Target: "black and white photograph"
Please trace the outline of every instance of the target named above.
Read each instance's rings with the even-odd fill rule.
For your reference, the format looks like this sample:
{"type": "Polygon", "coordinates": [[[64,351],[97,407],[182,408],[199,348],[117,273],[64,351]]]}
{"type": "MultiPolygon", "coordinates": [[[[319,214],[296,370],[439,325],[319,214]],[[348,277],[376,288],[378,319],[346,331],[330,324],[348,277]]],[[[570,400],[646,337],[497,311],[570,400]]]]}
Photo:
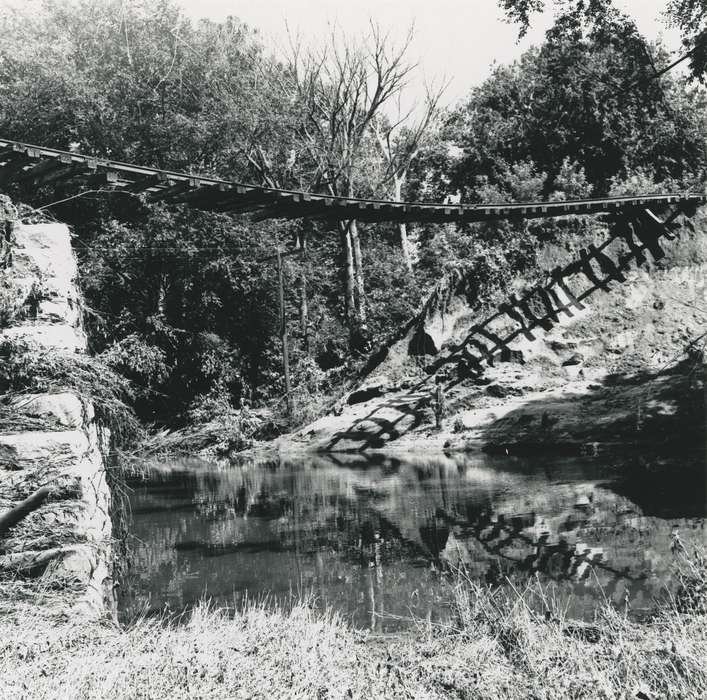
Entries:
{"type": "Polygon", "coordinates": [[[0,0],[0,699],[15,700],[706,700],[707,687],[707,0],[0,0]]]}

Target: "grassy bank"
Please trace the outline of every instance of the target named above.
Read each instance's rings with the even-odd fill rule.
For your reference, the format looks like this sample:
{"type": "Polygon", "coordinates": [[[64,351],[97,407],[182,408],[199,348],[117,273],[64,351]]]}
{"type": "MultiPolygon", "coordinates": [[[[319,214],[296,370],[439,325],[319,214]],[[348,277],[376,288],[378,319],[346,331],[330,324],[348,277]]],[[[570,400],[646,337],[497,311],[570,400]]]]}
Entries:
{"type": "Polygon", "coordinates": [[[85,623],[80,619],[50,618],[38,608],[16,605],[0,617],[0,696],[19,698],[358,698],[703,698],[707,696],[707,629],[704,602],[706,575],[703,559],[684,572],[681,593],[662,607],[650,620],[639,624],[609,606],[599,611],[593,624],[580,624],[565,620],[549,599],[544,613],[532,612],[527,601],[544,593],[535,585],[522,592],[483,589],[465,580],[458,581],[454,619],[446,628],[420,623],[408,637],[374,638],[353,630],[333,615],[320,615],[303,603],[286,612],[252,606],[235,616],[202,605],[185,625],[143,619],[126,630],[109,623],[85,623]]]}

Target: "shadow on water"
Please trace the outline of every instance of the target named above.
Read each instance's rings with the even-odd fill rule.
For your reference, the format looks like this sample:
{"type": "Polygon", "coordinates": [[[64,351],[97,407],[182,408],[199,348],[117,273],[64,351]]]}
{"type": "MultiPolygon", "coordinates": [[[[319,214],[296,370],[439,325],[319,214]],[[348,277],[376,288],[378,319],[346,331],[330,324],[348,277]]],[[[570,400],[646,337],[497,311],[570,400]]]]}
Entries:
{"type": "Polygon", "coordinates": [[[531,576],[552,583],[568,605],[571,616],[588,618],[605,595],[618,605],[630,600],[633,611],[646,610],[671,584],[671,535],[677,527],[686,546],[703,540],[705,523],[704,454],[681,458],[679,465],[666,460],[628,458],[620,463],[576,458],[500,458],[482,455],[371,456],[340,454],[275,459],[225,469],[200,461],[156,463],[148,480],[132,484],[132,551],[129,573],[122,582],[122,616],[127,620],[144,611],[183,611],[204,596],[232,606],[263,595],[281,604],[312,593],[320,605],[336,609],[358,626],[386,632],[406,626],[404,618],[447,619],[451,592],[445,573],[462,565],[473,579],[496,586],[510,580],[520,584],[531,576]]]}

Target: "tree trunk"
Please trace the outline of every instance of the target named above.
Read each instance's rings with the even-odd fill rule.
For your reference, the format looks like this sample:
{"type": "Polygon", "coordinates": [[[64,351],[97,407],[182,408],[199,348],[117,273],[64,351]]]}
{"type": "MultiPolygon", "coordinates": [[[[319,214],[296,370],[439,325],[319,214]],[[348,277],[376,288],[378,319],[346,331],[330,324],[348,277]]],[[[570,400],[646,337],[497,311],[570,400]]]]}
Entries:
{"type": "Polygon", "coordinates": [[[303,347],[306,354],[309,355],[310,351],[309,322],[307,288],[307,276],[308,272],[307,257],[307,240],[306,233],[302,232],[297,235],[297,248],[303,251],[303,257],[299,283],[300,311],[300,329],[302,336],[303,347]]]}
{"type": "Polygon", "coordinates": [[[341,241],[344,253],[344,281],[345,289],[344,302],[346,319],[350,329],[353,327],[356,314],[356,307],[354,295],[355,282],[354,281],[354,264],[350,228],[348,222],[341,221],[339,225],[341,237],[341,241]]]}
{"type": "Polygon", "coordinates": [[[356,311],[355,320],[360,327],[366,323],[366,306],[365,301],[364,278],[360,240],[356,220],[352,219],[349,223],[350,232],[353,251],[353,256],[355,280],[355,293],[356,311]]]}
{"type": "Polygon", "coordinates": [[[402,254],[404,263],[409,273],[413,273],[413,268],[410,251],[410,247],[407,234],[407,228],[405,222],[399,222],[398,227],[402,254]]]}
{"type": "Polygon", "coordinates": [[[307,279],[305,270],[302,270],[300,277],[300,329],[302,334],[304,351],[308,356],[310,352],[309,324],[307,292],[307,279]]]}
{"type": "MultiPolygon", "coordinates": [[[[404,263],[409,272],[412,273],[413,269],[406,223],[400,222],[398,225],[401,249],[404,263]]],[[[394,201],[398,202],[402,202],[402,187],[404,179],[404,176],[395,175],[394,180],[394,201]]]]}
{"type": "Polygon", "coordinates": [[[280,336],[282,344],[283,362],[283,366],[285,385],[287,413],[288,417],[292,417],[292,400],[290,379],[288,346],[286,318],[284,300],[284,282],[281,256],[279,247],[278,245],[277,252],[278,286],[279,292],[280,332],[280,336]]]}
{"type": "Polygon", "coordinates": [[[23,501],[5,513],[0,518],[0,536],[3,536],[30,513],[40,507],[51,493],[51,488],[47,487],[41,487],[23,501]]]}
{"type": "Polygon", "coordinates": [[[167,288],[168,282],[166,273],[162,273],[160,276],[157,300],[157,315],[163,319],[166,315],[166,304],[167,288]]]}

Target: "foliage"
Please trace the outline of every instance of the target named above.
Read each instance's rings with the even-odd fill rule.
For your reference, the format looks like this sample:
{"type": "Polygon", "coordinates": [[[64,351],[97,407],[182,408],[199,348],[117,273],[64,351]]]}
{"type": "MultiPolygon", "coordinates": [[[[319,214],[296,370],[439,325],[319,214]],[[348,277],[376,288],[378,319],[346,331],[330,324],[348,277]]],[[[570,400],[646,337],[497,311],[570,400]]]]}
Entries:
{"type": "MultiPolygon", "coordinates": [[[[608,191],[611,178],[624,178],[638,167],[652,171],[656,182],[669,179],[678,180],[692,174],[703,174],[707,159],[701,123],[705,102],[702,90],[688,89],[682,80],[664,76],[660,82],[639,80],[653,72],[650,51],[663,55],[661,47],[650,48],[627,20],[613,17],[587,31],[573,16],[560,17],[542,46],[527,51],[514,65],[497,67],[491,77],[471,93],[469,100],[448,117],[447,135],[465,154],[457,165],[455,181],[472,200],[485,201],[490,192],[505,199],[544,198],[574,186],[567,180],[569,168],[574,168],[599,197],[608,191]],[[515,182],[526,182],[530,190],[519,191],[515,182]]],[[[575,188],[568,196],[588,191],[585,187],[575,188]]]]}
{"type": "Polygon", "coordinates": [[[138,334],[132,333],[111,345],[101,356],[107,364],[127,377],[134,380],[141,380],[149,386],[153,382],[164,382],[167,378],[169,369],[166,365],[164,352],[161,348],[150,344],[138,334]]]}
{"type": "Polygon", "coordinates": [[[72,0],[64,2],[30,3],[23,10],[6,11],[0,17],[5,37],[1,53],[0,121],[4,133],[13,138],[67,149],[72,143],[83,152],[148,165],[219,173],[233,169],[237,145],[250,128],[250,112],[230,110],[225,120],[219,108],[225,99],[252,106],[269,97],[262,89],[254,90],[263,53],[255,32],[234,18],[220,24],[204,21],[195,26],[183,17],[177,3],[158,0],[113,0],[97,3],[87,0],[72,0]]]}
{"type": "Polygon", "coordinates": [[[253,228],[228,217],[187,210],[144,209],[136,220],[103,219],[113,213],[120,213],[119,204],[99,208],[99,221],[86,218],[75,229],[87,244],[80,255],[84,291],[89,305],[98,311],[89,318],[93,350],[103,353],[108,362],[125,373],[141,388],[141,410],[147,418],[156,413],[167,416],[171,403],[173,417],[196,397],[218,382],[228,387],[235,402],[245,396],[268,397],[262,386],[276,370],[277,355],[270,346],[276,333],[276,293],[272,266],[259,264],[258,258],[270,252],[274,239],[272,227],[260,226],[261,237],[255,237],[253,228]]]}
{"type": "Polygon", "coordinates": [[[246,405],[236,410],[228,399],[228,394],[217,386],[210,393],[197,397],[188,411],[189,422],[201,426],[209,424],[216,437],[216,443],[213,449],[218,453],[225,453],[241,450],[250,445],[253,437],[262,423],[251,411],[246,405]]]}
{"type": "Polygon", "coordinates": [[[237,409],[231,404],[227,394],[223,389],[215,388],[208,394],[197,397],[190,407],[187,413],[188,424],[176,430],[163,429],[152,432],[139,445],[139,458],[129,454],[122,455],[129,469],[140,474],[146,457],[201,453],[221,457],[252,447],[256,434],[263,430],[263,419],[246,406],[237,409]]]}
{"type": "MultiPolygon", "coordinates": [[[[559,2],[556,19],[542,44],[525,52],[513,65],[495,67],[490,77],[471,91],[467,99],[446,114],[438,143],[421,155],[410,188],[442,198],[430,183],[446,182],[447,191],[456,189],[462,201],[481,202],[555,201],[633,192],[662,192],[703,188],[707,163],[703,123],[706,107],[704,90],[688,85],[685,79],[667,74],[660,81],[650,80],[656,66],[669,58],[660,45],[651,45],[638,33],[632,20],[604,1],[585,3],[559,2]]],[[[419,267],[441,259],[453,264],[479,256],[494,262],[506,275],[539,274],[537,240],[576,250],[596,236],[597,224],[590,218],[569,217],[565,220],[513,222],[472,226],[453,231],[448,227],[426,227],[419,267]],[[465,237],[474,236],[473,252],[465,237]]],[[[502,2],[516,20],[542,7],[543,2],[502,2]]]]}
{"type": "Polygon", "coordinates": [[[693,75],[704,83],[707,66],[707,2],[703,0],[668,0],[665,12],[665,16],[669,23],[680,30],[684,46],[690,59],[690,68],[693,75]]]}
{"type": "Polygon", "coordinates": [[[505,11],[508,21],[520,24],[519,31],[519,38],[524,37],[530,27],[532,14],[541,13],[545,8],[545,0],[499,0],[500,7],[505,11]]]}
{"type": "MultiPolygon", "coordinates": [[[[267,53],[257,32],[233,17],[219,23],[187,21],[174,0],[54,0],[0,13],[5,40],[0,48],[0,131],[9,137],[138,163],[312,190],[468,202],[555,200],[636,191],[701,187],[705,168],[705,94],[672,75],[645,81],[667,56],[660,46],[649,46],[630,21],[602,0],[584,4],[582,12],[566,1],[543,45],[525,53],[514,65],[499,67],[458,107],[439,116],[438,94],[432,91],[420,122],[397,123],[381,106],[393,102],[410,72],[403,47],[392,47],[375,27],[367,44],[341,39],[326,57],[294,44],[294,55],[279,63],[267,53]],[[343,88],[360,86],[361,95],[343,88]]],[[[224,416],[244,405],[270,409],[273,432],[318,414],[362,364],[367,341],[392,336],[414,316],[442,279],[468,273],[477,299],[502,292],[514,275],[540,276],[537,240],[572,250],[594,237],[597,226],[586,219],[466,225],[361,226],[353,233],[335,222],[255,222],[244,217],[155,203],[128,192],[100,192],[50,206],[49,210],[74,228],[91,350],[132,383],[134,405],[141,419],[175,428],[206,414],[195,408],[209,397],[220,397],[224,416]],[[292,254],[283,256],[284,303],[295,414],[286,420],[275,249],[292,254]],[[358,348],[351,348],[353,307],[367,332],[358,348]],[[400,251],[403,232],[414,244],[415,258],[400,251]]],[[[62,200],[70,192],[65,184],[15,191],[35,205],[62,200]]],[[[527,17],[541,3],[504,1],[503,7],[527,17]]]]}
{"type": "MultiPolygon", "coordinates": [[[[707,2],[703,0],[666,0],[663,16],[667,24],[678,28],[682,34],[684,46],[688,51],[692,73],[696,77],[702,80],[707,66],[707,2]]],[[[589,24],[603,21],[608,16],[619,14],[611,0],[555,0],[551,2],[544,0],[499,0],[499,5],[506,15],[507,21],[519,24],[519,38],[525,36],[532,22],[532,16],[546,10],[548,5],[553,5],[558,12],[571,15],[579,20],[589,24]]]]}

